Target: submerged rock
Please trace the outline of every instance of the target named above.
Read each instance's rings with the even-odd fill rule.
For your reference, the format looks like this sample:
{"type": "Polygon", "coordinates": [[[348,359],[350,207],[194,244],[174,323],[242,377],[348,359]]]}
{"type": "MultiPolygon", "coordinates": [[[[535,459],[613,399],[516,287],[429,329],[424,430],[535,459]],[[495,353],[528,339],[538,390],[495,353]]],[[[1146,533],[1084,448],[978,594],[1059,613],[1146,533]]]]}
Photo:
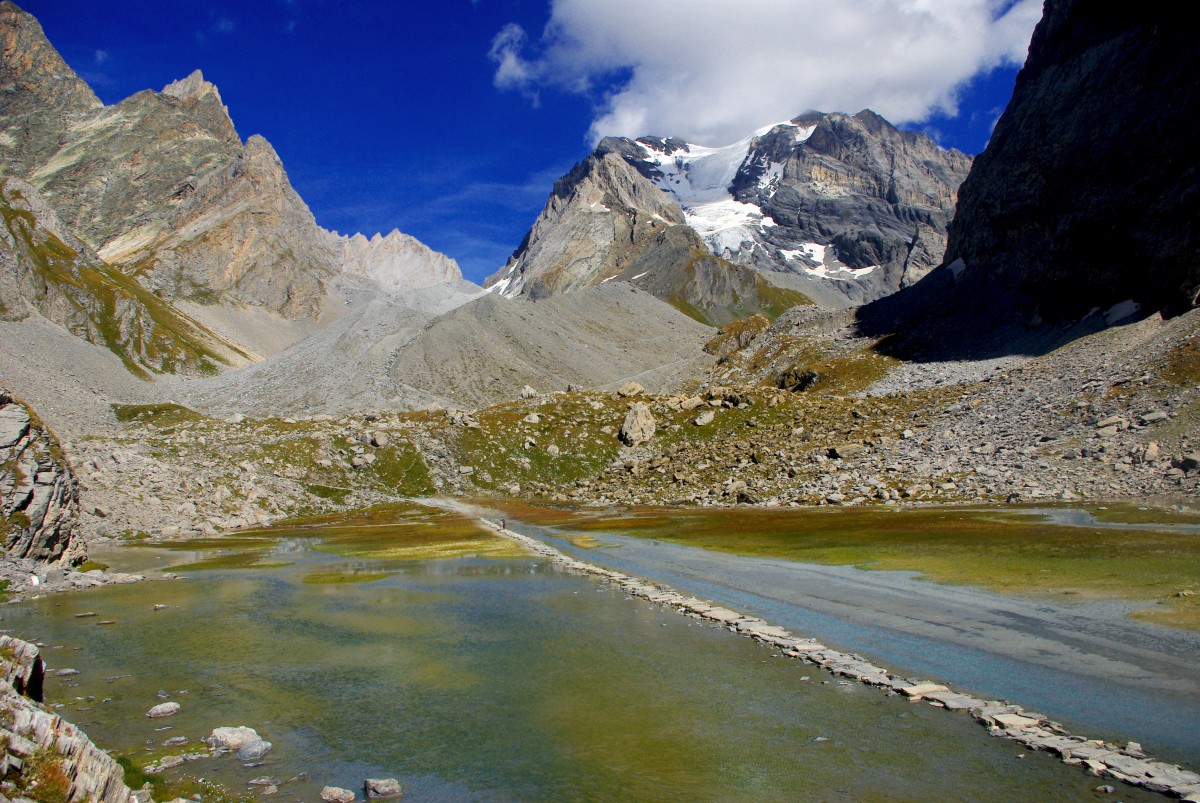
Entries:
{"type": "Polygon", "coordinates": [[[322,789],[320,794],[321,800],[327,803],[353,803],[355,796],[354,792],[340,787],[327,786],[322,789]]]}
{"type": "Polygon", "coordinates": [[[237,759],[244,761],[251,761],[259,759],[266,755],[272,748],[273,744],[260,738],[252,741],[246,744],[239,749],[237,753],[237,759]]]}
{"type": "Polygon", "coordinates": [[[394,779],[367,779],[364,783],[364,789],[367,800],[381,800],[396,799],[402,797],[402,790],[398,780],[394,779]]]}

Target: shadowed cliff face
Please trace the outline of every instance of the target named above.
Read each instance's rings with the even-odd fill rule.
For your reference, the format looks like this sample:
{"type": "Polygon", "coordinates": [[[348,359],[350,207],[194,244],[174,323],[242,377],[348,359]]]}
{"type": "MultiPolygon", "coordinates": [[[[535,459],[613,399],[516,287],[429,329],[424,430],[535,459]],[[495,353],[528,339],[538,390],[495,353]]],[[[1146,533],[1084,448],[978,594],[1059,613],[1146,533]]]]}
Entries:
{"type": "Polygon", "coordinates": [[[1002,283],[1017,290],[1047,321],[1073,318],[1127,299],[1138,301],[1144,309],[1177,312],[1190,308],[1200,287],[1200,161],[1196,157],[1196,129],[1200,121],[1200,95],[1195,90],[1195,66],[1200,58],[1200,39],[1159,4],[1125,4],[1110,7],[1076,0],[1047,0],[1043,19],[1034,33],[1028,60],[1017,79],[1013,98],[962,188],[945,261],[964,260],[967,280],[1002,283]]]}
{"type": "Polygon", "coordinates": [[[1115,322],[1118,315],[1088,315],[1133,299],[1143,312],[1175,314],[1194,307],[1200,287],[1200,162],[1196,157],[1196,130],[1200,122],[1200,94],[1195,91],[1194,65],[1200,60],[1200,40],[1160,5],[1146,4],[1108,8],[1076,0],[1048,0],[1012,97],[985,152],[978,156],[960,191],[943,266],[908,291],[864,308],[859,317],[867,333],[908,332],[908,340],[920,339],[926,354],[949,358],[1045,350],[1062,341],[1115,322]],[[1079,325],[1054,333],[1035,324],[1080,321],[1079,325]]]}

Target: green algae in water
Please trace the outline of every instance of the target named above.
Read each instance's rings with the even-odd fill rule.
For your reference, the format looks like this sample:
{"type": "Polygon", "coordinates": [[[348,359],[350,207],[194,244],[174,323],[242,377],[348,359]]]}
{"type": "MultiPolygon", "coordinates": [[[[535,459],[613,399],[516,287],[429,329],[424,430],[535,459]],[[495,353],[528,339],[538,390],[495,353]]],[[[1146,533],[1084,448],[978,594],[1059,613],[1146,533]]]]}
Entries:
{"type": "Polygon", "coordinates": [[[393,572],[334,571],[336,572],[313,572],[304,577],[303,582],[310,584],[325,584],[364,583],[375,582],[393,576],[393,572]]]}
{"type": "MultiPolygon", "coordinates": [[[[161,741],[182,734],[192,747],[215,726],[250,725],[275,745],[264,768],[246,768],[230,757],[188,763],[184,770],[240,788],[261,774],[283,779],[308,771],[311,779],[282,787],[300,799],[314,799],[325,783],[356,789],[365,777],[399,777],[411,799],[472,800],[994,800],[999,790],[1018,799],[1073,800],[1089,797],[1098,780],[1037,753],[1018,761],[1019,745],[988,736],[967,717],[896,699],[856,684],[846,684],[746,639],[669,612],[533,559],[408,562],[388,577],[371,583],[309,584],[313,573],[391,572],[396,563],[333,557],[292,544],[286,554],[293,565],[273,569],[198,573],[185,581],[140,584],[44,598],[5,610],[4,628],[43,641],[50,670],[73,666],[81,675],[48,679],[48,698],[99,742],[141,766],[164,751],[161,741]],[[183,708],[168,721],[144,718],[162,690],[183,708]],[[121,622],[112,628],[93,628],[73,615],[90,609],[121,622]]],[[[1123,800],[1151,799],[1122,786],[1123,800]]]]}

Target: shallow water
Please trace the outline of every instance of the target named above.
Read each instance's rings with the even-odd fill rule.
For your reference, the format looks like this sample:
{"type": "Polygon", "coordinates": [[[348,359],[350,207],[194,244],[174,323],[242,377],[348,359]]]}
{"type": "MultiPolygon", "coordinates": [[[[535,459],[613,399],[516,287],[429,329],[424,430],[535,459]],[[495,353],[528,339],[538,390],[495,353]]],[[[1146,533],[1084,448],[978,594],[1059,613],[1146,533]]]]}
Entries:
{"type": "MultiPolygon", "coordinates": [[[[1091,796],[1101,781],[1040,754],[1022,755],[1020,745],[990,737],[972,720],[834,679],[741,637],[658,608],[534,559],[411,561],[348,560],[312,551],[312,541],[281,541],[278,568],[192,572],[185,578],[48,597],[3,610],[2,628],[42,642],[50,670],[73,666],[81,675],[47,680],[48,697],[102,745],[143,764],[169,736],[187,735],[193,746],[216,725],[250,725],[275,744],[265,766],[248,769],[231,757],[198,760],[183,769],[239,789],[252,777],[310,774],[310,780],[283,785],[281,794],[311,801],[325,783],[360,789],[364,777],[399,777],[409,800],[977,800],[1012,799],[1073,800],[1091,796]],[[161,691],[184,706],[179,715],[162,721],[143,717],[161,691]],[[386,573],[370,582],[306,583],[306,577],[348,572],[386,573]]],[[[138,551],[142,567],[179,558],[138,551]]],[[[1118,787],[1123,800],[1150,799],[1138,790],[1118,787]]]]}

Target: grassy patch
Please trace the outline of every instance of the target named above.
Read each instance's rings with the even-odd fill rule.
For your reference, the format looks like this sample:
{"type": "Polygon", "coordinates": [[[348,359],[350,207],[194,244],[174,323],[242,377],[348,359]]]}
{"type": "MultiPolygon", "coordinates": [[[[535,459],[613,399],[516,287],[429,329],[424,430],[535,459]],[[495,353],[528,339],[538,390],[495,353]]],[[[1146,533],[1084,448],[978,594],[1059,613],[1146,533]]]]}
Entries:
{"type": "Polygon", "coordinates": [[[577,512],[565,507],[545,508],[530,516],[529,505],[497,504],[516,518],[579,532],[612,532],[731,553],[882,570],[910,570],[936,582],[982,586],[1001,592],[1053,596],[1162,601],[1162,610],[1144,615],[1162,623],[1185,627],[1200,627],[1200,604],[1187,591],[1200,589],[1200,539],[1193,533],[1060,526],[999,510],[925,509],[891,511],[839,509],[806,510],[641,508],[598,512],[577,512]]]}
{"type": "Polygon", "coordinates": [[[94,570],[107,570],[110,565],[92,560],[88,560],[76,567],[76,571],[82,572],[86,572],[94,570]]]}
{"type": "Polygon", "coordinates": [[[1171,350],[1166,357],[1166,363],[1162,372],[1162,377],[1177,385],[1189,385],[1200,382],[1200,338],[1194,335],[1171,350]]]}
{"type": "Polygon", "coordinates": [[[170,426],[179,424],[206,420],[203,415],[181,405],[170,403],[134,405],[112,404],[113,414],[121,423],[145,423],[160,426],[170,426]]]}

